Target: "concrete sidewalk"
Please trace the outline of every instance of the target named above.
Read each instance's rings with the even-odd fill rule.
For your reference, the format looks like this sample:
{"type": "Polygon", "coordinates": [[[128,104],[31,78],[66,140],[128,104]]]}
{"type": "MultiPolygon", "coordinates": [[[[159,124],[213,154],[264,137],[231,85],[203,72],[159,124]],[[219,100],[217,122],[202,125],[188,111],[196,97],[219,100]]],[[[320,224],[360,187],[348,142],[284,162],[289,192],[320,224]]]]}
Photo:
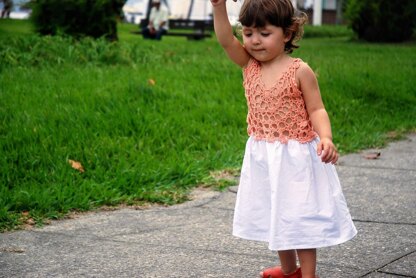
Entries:
{"type": "MultiPolygon", "coordinates": [[[[143,210],[125,209],[107,212],[90,213],[71,220],[56,221],[44,228],[0,234],[0,277],[249,277],[256,277],[261,269],[277,264],[277,256],[267,249],[267,244],[236,239],[231,234],[231,229],[235,195],[235,187],[225,192],[199,191],[196,199],[185,204],[166,208],[156,207],[143,210]]],[[[381,156],[375,160],[366,159],[364,153],[343,156],[337,167],[350,210],[359,233],[355,239],[342,245],[318,250],[320,278],[357,277],[416,277],[416,135],[411,135],[405,140],[390,144],[387,148],[380,150],[381,156]]]]}

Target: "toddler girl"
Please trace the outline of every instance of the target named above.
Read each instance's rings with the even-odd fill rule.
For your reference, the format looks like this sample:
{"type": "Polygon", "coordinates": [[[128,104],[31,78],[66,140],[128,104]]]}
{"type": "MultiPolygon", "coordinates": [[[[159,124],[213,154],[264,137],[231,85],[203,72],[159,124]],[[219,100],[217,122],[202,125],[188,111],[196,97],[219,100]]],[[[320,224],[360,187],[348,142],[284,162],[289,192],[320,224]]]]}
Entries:
{"type": "Polygon", "coordinates": [[[333,142],[329,118],[322,101],[317,80],[311,68],[300,59],[288,55],[297,47],[296,42],[301,36],[305,17],[296,17],[290,0],[245,0],[240,11],[239,21],[242,25],[243,44],[233,35],[233,31],[228,19],[225,0],[211,0],[213,7],[214,25],[217,39],[231,60],[243,69],[245,94],[248,106],[247,120],[249,137],[246,146],[235,210],[233,228],[233,234],[244,239],[264,241],[268,242],[270,250],[278,250],[281,266],[263,270],[261,277],[281,278],[286,277],[316,277],[316,248],[339,244],[349,240],[357,234],[345,201],[334,165],[339,157],[333,142]],[[296,267],[299,259],[300,268],[296,267]]]}

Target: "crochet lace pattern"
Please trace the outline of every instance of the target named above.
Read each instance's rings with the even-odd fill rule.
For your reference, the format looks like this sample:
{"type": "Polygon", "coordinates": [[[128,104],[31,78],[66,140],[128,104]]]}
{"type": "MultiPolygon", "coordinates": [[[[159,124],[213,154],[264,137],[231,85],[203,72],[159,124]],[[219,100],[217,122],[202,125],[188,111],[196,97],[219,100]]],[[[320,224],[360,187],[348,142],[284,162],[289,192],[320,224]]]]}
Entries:
{"type": "Polygon", "coordinates": [[[259,62],[253,59],[249,63],[243,71],[244,79],[243,85],[244,85],[248,108],[247,122],[248,126],[247,131],[250,136],[254,136],[255,140],[265,140],[269,142],[273,142],[278,141],[285,144],[291,139],[297,140],[301,143],[311,142],[317,135],[313,128],[307,112],[305,103],[302,96],[302,92],[298,89],[295,78],[295,74],[301,63],[301,59],[296,58],[291,65],[271,88],[266,88],[261,78],[261,66],[259,62]]]}

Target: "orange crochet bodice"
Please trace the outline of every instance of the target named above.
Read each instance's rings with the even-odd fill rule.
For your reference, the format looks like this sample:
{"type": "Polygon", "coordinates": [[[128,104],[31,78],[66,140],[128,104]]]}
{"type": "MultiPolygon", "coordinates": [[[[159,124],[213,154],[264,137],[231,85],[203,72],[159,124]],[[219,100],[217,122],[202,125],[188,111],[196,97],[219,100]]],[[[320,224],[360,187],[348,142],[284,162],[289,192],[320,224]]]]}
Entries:
{"type": "Polygon", "coordinates": [[[287,143],[289,139],[297,140],[302,143],[308,142],[315,138],[317,135],[313,128],[307,112],[305,103],[302,96],[302,92],[298,89],[295,78],[295,74],[301,63],[301,59],[294,59],[291,66],[287,69],[271,89],[266,88],[261,78],[261,66],[258,61],[251,59],[246,67],[243,71],[244,79],[243,83],[248,106],[248,114],[247,118],[248,130],[248,134],[258,140],[265,140],[269,142],[278,141],[282,143],[287,143]]]}

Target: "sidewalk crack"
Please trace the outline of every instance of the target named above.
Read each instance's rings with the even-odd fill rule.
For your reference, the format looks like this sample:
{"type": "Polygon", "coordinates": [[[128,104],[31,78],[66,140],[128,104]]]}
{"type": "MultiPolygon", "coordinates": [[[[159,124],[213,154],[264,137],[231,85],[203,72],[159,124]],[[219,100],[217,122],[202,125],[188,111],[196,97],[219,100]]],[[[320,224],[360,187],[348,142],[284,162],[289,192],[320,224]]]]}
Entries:
{"type": "Polygon", "coordinates": [[[357,219],[353,219],[354,222],[363,223],[367,223],[382,224],[399,225],[403,225],[416,226],[416,223],[400,222],[395,222],[383,221],[367,220],[357,219]]]}
{"type": "Polygon", "coordinates": [[[392,275],[401,277],[416,278],[416,276],[410,275],[411,276],[407,275],[404,275],[391,272],[381,271],[377,271],[377,273],[380,273],[392,275]]]}
{"type": "Polygon", "coordinates": [[[413,251],[408,252],[393,260],[372,270],[368,272],[363,275],[359,276],[359,278],[363,278],[373,273],[380,273],[393,274],[397,276],[405,277],[409,277],[416,278],[416,276],[410,276],[401,274],[386,272],[381,269],[393,263],[398,261],[403,258],[412,254],[416,252],[416,250],[411,250],[413,251]]]}
{"type": "Polygon", "coordinates": [[[416,169],[408,168],[398,168],[381,166],[377,166],[359,165],[353,165],[340,163],[337,167],[341,167],[358,168],[371,169],[388,170],[406,171],[412,172],[416,171],[416,169]]]}

